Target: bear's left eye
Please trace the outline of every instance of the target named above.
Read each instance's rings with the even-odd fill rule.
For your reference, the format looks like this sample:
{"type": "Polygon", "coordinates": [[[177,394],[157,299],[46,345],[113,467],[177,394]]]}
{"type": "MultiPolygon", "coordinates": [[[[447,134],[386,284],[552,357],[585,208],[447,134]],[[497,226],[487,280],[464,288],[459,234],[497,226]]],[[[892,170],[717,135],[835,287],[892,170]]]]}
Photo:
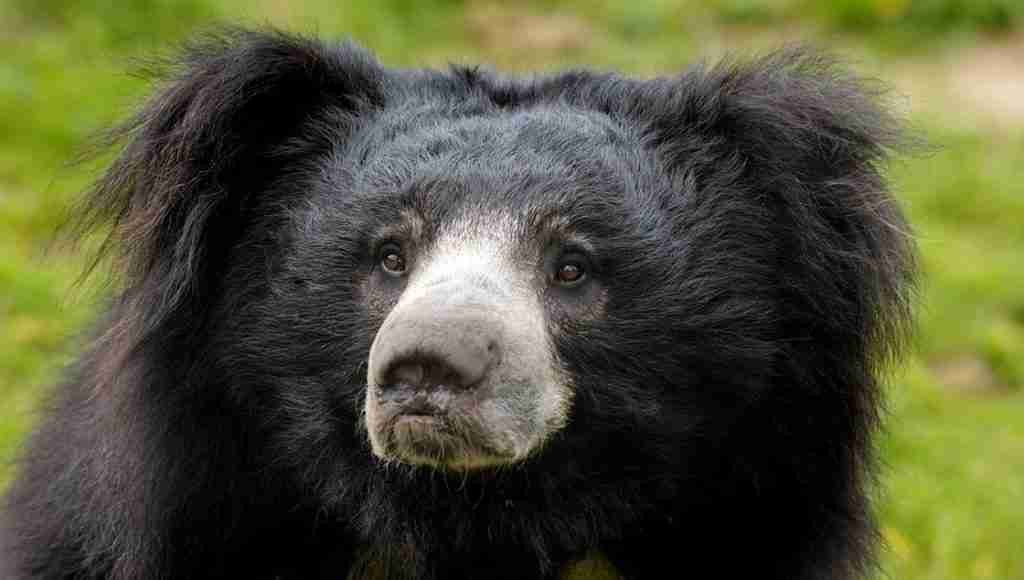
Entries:
{"type": "Polygon", "coordinates": [[[587,277],[587,267],[585,261],[581,256],[573,255],[569,255],[561,259],[557,264],[554,273],[554,279],[559,285],[569,287],[574,286],[582,282],[587,277]]]}

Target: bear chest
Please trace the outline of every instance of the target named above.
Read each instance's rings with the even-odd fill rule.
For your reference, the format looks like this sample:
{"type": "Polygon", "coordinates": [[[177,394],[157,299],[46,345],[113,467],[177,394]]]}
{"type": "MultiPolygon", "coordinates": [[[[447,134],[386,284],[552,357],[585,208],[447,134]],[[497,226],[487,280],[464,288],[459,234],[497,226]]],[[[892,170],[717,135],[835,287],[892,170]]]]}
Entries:
{"type": "MultiPolygon", "coordinates": [[[[590,552],[580,559],[569,562],[561,570],[558,576],[558,580],[621,580],[621,576],[609,560],[599,552],[590,552]]],[[[393,577],[388,571],[389,566],[382,560],[376,559],[364,552],[347,575],[345,580],[388,580],[393,577]]]]}

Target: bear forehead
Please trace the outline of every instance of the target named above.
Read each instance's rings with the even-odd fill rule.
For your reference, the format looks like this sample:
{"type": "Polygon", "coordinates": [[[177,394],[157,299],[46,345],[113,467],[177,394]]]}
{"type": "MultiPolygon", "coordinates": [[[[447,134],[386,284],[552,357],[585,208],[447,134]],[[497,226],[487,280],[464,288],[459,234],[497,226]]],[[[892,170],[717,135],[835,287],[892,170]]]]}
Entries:
{"type": "Polygon", "coordinates": [[[353,179],[352,190],[356,192],[391,194],[426,190],[488,194],[492,199],[513,196],[521,202],[530,197],[546,199],[625,193],[637,189],[636,177],[651,163],[651,155],[643,151],[641,140],[626,126],[599,112],[558,105],[549,105],[520,109],[472,109],[467,112],[436,105],[418,104],[398,107],[386,111],[371,121],[341,154],[353,179]]]}

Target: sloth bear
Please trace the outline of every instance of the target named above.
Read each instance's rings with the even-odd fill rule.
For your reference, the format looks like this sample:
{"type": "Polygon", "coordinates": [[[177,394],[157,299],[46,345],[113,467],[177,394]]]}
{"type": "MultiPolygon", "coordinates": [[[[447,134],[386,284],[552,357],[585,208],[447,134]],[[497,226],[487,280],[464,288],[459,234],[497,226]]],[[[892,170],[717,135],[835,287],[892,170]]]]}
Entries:
{"type": "Polygon", "coordinates": [[[270,31],[231,31],[191,43],[167,72],[161,88],[114,137],[124,148],[87,198],[84,220],[112,224],[120,289],[25,450],[18,476],[6,495],[3,523],[5,578],[146,579],[174,578],[491,579],[554,578],[856,578],[871,573],[876,535],[869,499],[880,410],[879,375],[905,342],[913,295],[914,251],[906,223],[881,174],[887,157],[907,140],[874,89],[815,52],[799,48],[645,81],[585,70],[519,78],[461,66],[444,71],[383,68],[363,49],[270,31]]]}

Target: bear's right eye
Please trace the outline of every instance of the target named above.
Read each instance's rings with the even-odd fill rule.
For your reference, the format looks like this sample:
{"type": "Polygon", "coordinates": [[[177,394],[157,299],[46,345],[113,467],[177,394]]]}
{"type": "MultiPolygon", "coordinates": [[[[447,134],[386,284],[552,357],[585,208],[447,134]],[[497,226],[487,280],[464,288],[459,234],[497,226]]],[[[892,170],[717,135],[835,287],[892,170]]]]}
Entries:
{"type": "Polygon", "coordinates": [[[406,272],[407,268],[406,260],[402,253],[401,248],[396,244],[390,243],[384,245],[381,249],[379,255],[379,262],[384,272],[393,276],[401,276],[406,272]]]}
{"type": "Polygon", "coordinates": [[[588,277],[588,261],[585,256],[580,253],[572,252],[563,256],[556,262],[553,274],[553,279],[556,284],[563,287],[574,287],[579,285],[588,277]]]}

